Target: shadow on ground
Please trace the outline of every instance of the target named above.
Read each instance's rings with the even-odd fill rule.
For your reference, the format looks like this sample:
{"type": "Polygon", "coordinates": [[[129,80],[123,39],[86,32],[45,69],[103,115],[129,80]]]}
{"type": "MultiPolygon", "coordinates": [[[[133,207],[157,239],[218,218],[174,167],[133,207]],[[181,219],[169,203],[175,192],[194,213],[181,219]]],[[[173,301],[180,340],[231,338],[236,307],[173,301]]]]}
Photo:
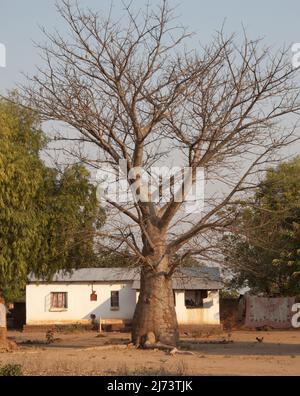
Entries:
{"type": "Polygon", "coordinates": [[[208,343],[203,341],[192,340],[188,341],[184,340],[186,341],[181,341],[179,345],[181,349],[196,352],[200,352],[207,355],[254,355],[271,355],[280,356],[291,355],[300,356],[300,345],[296,344],[265,342],[260,343],[256,341],[251,342],[241,341],[226,343],[218,343],[220,342],[213,343],[213,341],[208,343]]]}

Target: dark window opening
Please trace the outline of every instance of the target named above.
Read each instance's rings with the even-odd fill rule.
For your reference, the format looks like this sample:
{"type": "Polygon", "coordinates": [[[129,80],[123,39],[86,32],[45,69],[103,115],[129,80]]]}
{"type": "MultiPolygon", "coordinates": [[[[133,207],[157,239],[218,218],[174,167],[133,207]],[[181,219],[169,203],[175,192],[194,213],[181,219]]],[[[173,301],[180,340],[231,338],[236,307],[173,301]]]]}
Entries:
{"type": "Polygon", "coordinates": [[[207,290],[185,290],[185,306],[188,308],[202,308],[203,306],[203,300],[208,297],[208,293],[207,290]]]}
{"type": "Polygon", "coordinates": [[[51,309],[66,309],[68,306],[67,296],[67,292],[51,292],[51,309]]]}
{"type": "Polygon", "coordinates": [[[119,291],[111,291],[111,308],[115,309],[119,308],[119,291]]]}

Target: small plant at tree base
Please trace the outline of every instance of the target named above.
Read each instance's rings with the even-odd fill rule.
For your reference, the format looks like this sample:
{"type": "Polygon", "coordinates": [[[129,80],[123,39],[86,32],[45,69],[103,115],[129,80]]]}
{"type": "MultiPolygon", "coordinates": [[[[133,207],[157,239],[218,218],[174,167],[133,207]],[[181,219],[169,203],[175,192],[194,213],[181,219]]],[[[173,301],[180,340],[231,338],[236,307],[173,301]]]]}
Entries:
{"type": "Polygon", "coordinates": [[[13,364],[8,364],[1,366],[0,367],[0,376],[21,376],[23,375],[22,370],[22,366],[19,364],[15,364],[11,363],[13,364]]]}
{"type": "Polygon", "coordinates": [[[46,333],[46,340],[47,344],[55,343],[54,342],[54,331],[52,330],[48,330],[46,333]]]}

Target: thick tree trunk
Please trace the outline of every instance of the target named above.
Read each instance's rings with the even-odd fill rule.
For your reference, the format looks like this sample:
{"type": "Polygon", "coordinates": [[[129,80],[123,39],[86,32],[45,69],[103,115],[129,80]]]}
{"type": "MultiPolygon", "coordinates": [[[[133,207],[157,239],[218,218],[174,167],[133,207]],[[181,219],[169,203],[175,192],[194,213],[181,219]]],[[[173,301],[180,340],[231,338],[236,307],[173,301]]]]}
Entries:
{"type": "Polygon", "coordinates": [[[0,296],[0,350],[3,351],[8,351],[15,350],[17,347],[16,343],[7,339],[7,333],[6,312],[6,308],[4,298],[0,296]]]}
{"type": "Polygon", "coordinates": [[[179,338],[178,326],[174,303],[174,297],[172,287],[172,282],[170,277],[166,277],[164,272],[157,268],[155,271],[148,267],[143,267],[141,272],[140,293],[133,320],[132,338],[132,342],[137,345],[143,345],[149,334],[154,333],[156,341],[172,345],[176,345],[179,338]]]}
{"type": "Polygon", "coordinates": [[[4,300],[1,296],[0,298],[0,349],[5,348],[6,348],[8,344],[7,339],[6,317],[6,309],[4,300]]]}
{"type": "Polygon", "coordinates": [[[0,347],[7,344],[7,331],[6,327],[0,327],[0,347]]]}

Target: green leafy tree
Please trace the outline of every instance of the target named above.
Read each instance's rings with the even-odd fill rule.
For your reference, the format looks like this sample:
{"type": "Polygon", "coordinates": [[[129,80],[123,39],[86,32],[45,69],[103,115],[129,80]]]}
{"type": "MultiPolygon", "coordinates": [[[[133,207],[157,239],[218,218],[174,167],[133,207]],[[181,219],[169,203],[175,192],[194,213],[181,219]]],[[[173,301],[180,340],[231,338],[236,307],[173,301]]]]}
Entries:
{"type": "Polygon", "coordinates": [[[139,263],[137,259],[128,253],[127,255],[121,254],[123,255],[121,255],[116,252],[107,252],[99,251],[96,259],[91,266],[94,267],[105,267],[109,268],[114,267],[134,267],[138,265],[139,263]]]}
{"type": "MultiPolygon", "coordinates": [[[[23,291],[28,273],[33,272],[37,275],[50,278],[58,269],[69,270],[75,267],[93,265],[96,259],[93,247],[95,232],[104,219],[103,211],[99,207],[96,195],[96,188],[90,183],[89,174],[86,168],[80,164],[69,166],[60,174],[58,170],[47,167],[38,155],[46,143],[45,136],[41,130],[39,120],[36,114],[13,102],[18,99],[15,94],[11,100],[0,102],[0,299],[3,308],[3,294],[7,301],[19,298],[23,291]]],[[[7,348],[10,344],[6,341],[5,314],[5,309],[1,309],[0,346],[7,348]]]]}
{"type": "Polygon", "coordinates": [[[20,106],[9,101],[0,101],[0,108],[0,271],[0,289],[5,296],[11,299],[15,296],[19,297],[29,272],[33,272],[40,276],[49,277],[59,269],[67,270],[82,266],[94,266],[97,259],[93,246],[96,231],[104,221],[104,212],[99,207],[96,195],[96,188],[90,182],[89,171],[81,164],[76,164],[68,167],[62,172],[46,166],[39,156],[40,151],[45,147],[46,139],[40,128],[39,120],[35,114],[20,106]]]}
{"type": "Polygon", "coordinates": [[[234,274],[231,284],[237,287],[247,286],[255,292],[260,292],[266,295],[294,295],[300,293],[300,171],[300,158],[299,156],[288,162],[281,163],[278,167],[268,170],[266,177],[259,186],[252,203],[242,210],[237,225],[238,233],[227,235],[224,239],[224,250],[226,258],[226,265],[234,274]]]}
{"type": "Polygon", "coordinates": [[[38,253],[34,260],[33,270],[36,274],[50,278],[58,269],[68,270],[81,267],[91,267],[96,265],[98,261],[98,256],[94,249],[94,240],[97,229],[100,228],[105,218],[103,210],[99,207],[96,192],[96,188],[91,184],[89,172],[82,164],[77,164],[66,168],[60,176],[57,171],[50,169],[46,169],[43,181],[44,182],[37,200],[41,217],[41,225],[40,223],[41,234],[40,245],[38,253]]]}
{"type": "Polygon", "coordinates": [[[43,165],[38,156],[38,152],[43,146],[45,142],[43,135],[39,127],[37,119],[34,114],[8,102],[0,101],[0,228],[0,287],[5,290],[12,285],[17,289],[20,285],[20,281],[24,281],[33,251],[35,247],[35,241],[39,239],[39,220],[35,200],[43,180],[43,165]]]}

